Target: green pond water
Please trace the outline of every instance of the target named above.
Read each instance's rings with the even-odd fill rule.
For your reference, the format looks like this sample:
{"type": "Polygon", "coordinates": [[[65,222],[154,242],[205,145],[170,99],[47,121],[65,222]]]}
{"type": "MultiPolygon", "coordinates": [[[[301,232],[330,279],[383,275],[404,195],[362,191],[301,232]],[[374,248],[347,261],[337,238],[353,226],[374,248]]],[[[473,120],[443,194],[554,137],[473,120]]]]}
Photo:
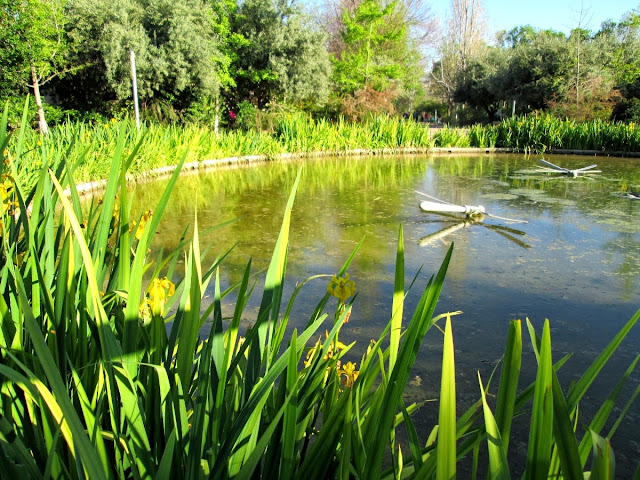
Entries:
{"type": "MultiPolygon", "coordinates": [[[[371,338],[377,338],[390,316],[396,249],[399,225],[404,229],[406,286],[418,275],[405,306],[405,323],[430,276],[435,273],[452,241],[456,246],[436,313],[459,310],[464,312],[453,319],[459,404],[464,409],[479,397],[477,370],[485,383],[503,353],[509,320],[529,318],[539,331],[546,317],[551,321],[554,360],[568,353],[575,353],[559,374],[564,386],[581,373],[640,306],[640,201],[615,195],[624,191],[640,192],[640,160],[602,157],[544,156],[548,161],[572,169],[597,164],[602,173],[572,178],[535,172],[540,156],[504,155],[452,156],[346,157],[268,163],[248,168],[231,168],[181,177],[166,212],[154,248],[170,249],[176,246],[184,229],[193,224],[196,209],[200,232],[234,218],[238,221],[201,236],[202,249],[210,248],[210,261],[236,244],[221,270],[224,287],[239,280],[250,257],[256,272],[267,267],[280,227],[284,208],[298,170],[303,168],[292,216],[285,302],[296,284],[315,274],[335,274],[361,239],[365,240],[348,271],[359,291],[349,323],[341,331],[342,342],[358,341],[347,360],[357,361],[371,338]],[[419,204],[425,198],[416,191],[459,205],[483,205],[489,214],[528,221],[518,224],[486,216],[482,222],[462,224],[463,218],[420,211],[419,204]],[[445,236],[443,230],[455,225],[461,226],[445,236]]],[[[442,334],[436,328],[428,332],[407,388],[407,401],[436,398],[439,387],[442,334]]],[[[633,330],[587,398],[595,404],[603,400],[640,349],[640,329],[633,330]]],[[[640,434],[631,427],[621,429],[613,443],[620,473],[628,472],[640,457],[640,434]]],[[[327,278],[308,283],[295,303],[291,327],[303,327],[326,288],[327,278]]],[[[166,181],[135,186],[134,211],[155,207],[166,181]]],[[[525,327],[522,387],[535,379],[535,360],[525,327]]],[[[416,426],[430,430],[437,416],[437,403],[430,403],[416,414],[416,426]]],[[[254,322],[261,296],[257,293],[244,318],[245,326],[254,322]]],[[[625,424],[640,423],[640,407],[635,404],[625,424]]],[[[512,444],[526,446],[526,424],[517,426],[525,431],[522,439],[512,444]]],[[[635,373],[628,388],[637,387],[640,375],[635,373]]],[[[584,405],[586,415],[594,406],[584,405]]],[[[226,306],[231,314],[232,298],[226,306]]]]}

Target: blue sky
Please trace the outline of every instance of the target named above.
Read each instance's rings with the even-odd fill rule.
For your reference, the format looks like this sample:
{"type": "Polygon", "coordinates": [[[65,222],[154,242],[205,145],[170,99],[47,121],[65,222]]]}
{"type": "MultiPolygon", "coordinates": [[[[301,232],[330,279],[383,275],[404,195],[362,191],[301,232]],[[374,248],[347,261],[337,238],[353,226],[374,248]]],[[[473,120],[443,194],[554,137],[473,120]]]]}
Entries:
{"type": "MultiPolygon", "coordinates": [[[[482,0],[489,23],[490,30],[494,32],[501,30],[509,30],[514,27],[528,24],[538,29],[545,29],[549,28],[567,33],[578,25],[581,7],[586,11],[584,26],[594,31],[599,30],[601,23],[608,19],[618,22],[624,14],[640,6],[639,0],[508,0],[482,0]]],[[[444,0],[431,0],[432,12],[440,18],[443,24],[449,8],[450,1],[444,0]]]]}

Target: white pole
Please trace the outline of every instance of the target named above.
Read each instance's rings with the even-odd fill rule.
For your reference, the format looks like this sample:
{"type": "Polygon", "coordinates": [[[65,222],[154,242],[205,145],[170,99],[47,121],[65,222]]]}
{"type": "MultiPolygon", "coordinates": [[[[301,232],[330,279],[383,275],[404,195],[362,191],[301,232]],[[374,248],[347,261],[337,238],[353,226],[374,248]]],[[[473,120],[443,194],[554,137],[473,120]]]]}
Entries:
{"type": "Polygon", "coordinates": [[[136,122],[137,129],[140,130],[139,108],[138,104],[137,87],[136,71],[135,62],[135,55],[133,50],[130,50],[131,67],[132,85],[134,104],[134,110],[136,122]]]}
{"type": "Polygon", "coordinates": [[[515,115],[516,109],[516,100],[513,100],[512,113],[512,117],[516,116],[515,115]]]}

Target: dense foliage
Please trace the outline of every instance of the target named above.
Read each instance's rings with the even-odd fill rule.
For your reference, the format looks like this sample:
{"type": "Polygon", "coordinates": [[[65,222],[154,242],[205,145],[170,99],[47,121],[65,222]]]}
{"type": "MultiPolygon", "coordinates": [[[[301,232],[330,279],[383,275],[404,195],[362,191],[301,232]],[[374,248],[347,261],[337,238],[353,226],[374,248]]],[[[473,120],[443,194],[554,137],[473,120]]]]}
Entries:
{"type": "Polygon", "coordinates": [[[328,84],[330,69],[328,52],[325,47],[325,34],[312,27],[310,18],[291,3],[284,1],[247,0],[241,3],[233,20],[234,32],[245,40],[238,45],[233,66],[237,87],[234,93],[235,102],[249,101],[260,108],[275,100],[298,105],[320,105],[326,102],[328,95],[328,84]]]}
{"type": "Polygon", "coordinates": [[[404,239],[399,227],[391,313],[388,324],[357,358],[339,339],[341,328],[357,305],[355,281],[346,273],[358,247],[336,274],[317,275],[299,283],[288,299],[284,287],[292,210],[300,173],[294,182],[267,274],[256,278],[249,260],[242,280],[236,285],[223,284],[226,251],[207,263],[200,245],[197,217],[176,250],[165,255],[149,250],[185,158],[184,154],[157,205],[133,219],[125,172],[135,154],[126,155],[125,129],[119,133],[103,198],[83,205],[74,184],[74,166],[65,152],[51,158],[43,148],[34,182],[25,182],[23,163],[36,163],[24,154],[35,149],[21,130],[16,143],[7,138],[5,114],[0,122],[0,160],[12,175],[3,175],[0,241],[0,407],[0,475],[4,478],[118,479],[199,478],[409,479],[454,478],[462,460],[468,458],[474,472],[494,478],[510,478],[509,451],[515,451],[514,418],[529,422],[529,437],[520,444],[526,451],[525,478],[601,478],[613,478],[616,463],[609,440],[633,404],[640,387],[627,389],[640,356],[634,358],[593,418],[587,418],[578,408],[596,379],[640,317],[635,314],[580,377],[564,391],[556,374],[569,356],[553,364],[549,321],[539,333],[526,321],[533,355],[523,355],[523,321],[510,322],[504,358],[490,378],[478,378],[478,399],[465,412],[457,412],[455,355],[452,326],[458,312],[434,314],[454,247],[446,253],[440,270],[425,284],[414,312],[405,312],[404,239]],[[417,425],[411,416],[423,402],[406,404],[403,393],[422,342],[426,334],[443,337],[437,424],[417,425]],[[308,282],[324,282],[328,288],[302,329],[287,329],[296,296],[308,282]],[[263,293],[253,326],[243,325],[249,297],[263,293]],[[523,361],[534,359],[535,381],[519,390],[523,361]],[[222,300],[234,292],[233,315],[223,318],[222,300]],[[479,451],[487,451],[488,462],[479,462],[479,451]],[[184,261],[184,275],[178,275],[177,262],[184,261]]]}
{"type": "Polygon", "coordinates": [[[5,0],[0,9],[0,97],[13,103],[10,125],[17,125],[23,94],[34,92],[41,130],[46,131],[46,121],[54,125],[70,117],[90,119],[118,117],[131,108],[132,95],[130,53],[135,53],[138,91],[144,117],[174,121],[196,121],[244,128],[251,125],[258,109],[292,107],[334,118],[363,119],[383,112],[456,123],[490,122],[515,114],[543,111],[578,121],[598,120],[640,121],[640,13],[633,9],[617,22],[607,21],[597,30],[587,30],[580,20],[570,34],[521,26],[499,34],[490,42],[481,0],[452,0],[451,14],[441,35],[421,0],[357,0],[349,1],[325,0],[325,4],[310,13],[293,0],[180,0],[152,2],[145,0],[5,0]]]}
{"type": "Polygon", "coordinates": [[[64,154],[75,167],[74,174],[77,181],[101,180],[107,177],[111,167],[111,158],[120,134],[125,135],[126,142],[125,153],[129,153],[133,145],[137,146],[137,154],[127,173],[134,178],[144,175],[155,175],[151,170],[174,165],[182,149],[188,145],[187,162],[196,164],[219,159],[257,155],[269,160],[286,153],[302,155],[321,153],[339,155],[348,152],[373,152],[380,150],[399,152],[424,151],[436,147],[510,148],[526,152],[544,152],[560,149],[589,150],[611,154],[615,152],[622,154],[640,151],[640,129],[634,124],[604,122],[599,120],[583,123],[568,120],[564,121],[550,115],[534,115],[506,119],[496,125],[478,125],[465,129],[449,127],[438,130],[427,128],[415,121],[382,115],[366,121],[350,122],[343,119],[333,122],[323,119],[315,119],[308,114],[297,113],[278,115],[263,121],[270,127],[262,131],[225,130],[214,136],[210,127],[191,124],[186,125],[146,122],[140,132],[130,119],[93,124],[82,122],[69,122],[53,127],[48,137],[42,137],[36,129],[28,128],[23,132],[25,142],[39,147],[22,152],[22,174],[28,177],[40,166],[42,152],[49,158],[58,158],[64,154]]]}

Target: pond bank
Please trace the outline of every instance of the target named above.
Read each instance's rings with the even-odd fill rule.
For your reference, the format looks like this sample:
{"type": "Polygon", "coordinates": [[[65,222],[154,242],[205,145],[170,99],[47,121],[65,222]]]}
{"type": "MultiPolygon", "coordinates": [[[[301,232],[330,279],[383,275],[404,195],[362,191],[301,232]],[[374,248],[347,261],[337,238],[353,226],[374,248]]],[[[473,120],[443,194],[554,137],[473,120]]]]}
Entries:
{"type": "MultiPolygon", "coordinates": [[[[182,168],[184,172],[206,171],[218,168],[232,168],[276,160],[285,160],[299,158],[311,158],[333,156],[399,155],[424,154],[430,153],[437,154],[467,154],[514,153],[529,153],[522,149],[488,147],[484,148],[460,147],[405,147],[401,148],[360,149],[337,151],[323,151],[279,154],[273,155],[253,155],[215,159],[185,163],[182,168]]],[[[126,174],[128,184],[142,183],[168,177],[176,170],[176,164],[152,169],[140,174],[126,174]]],[[[549,154],[621,157],[640,158],[640,152],[609,152],[589,150],[555,149],[545,152],[549,154]]],[[[102,179],[75,185],[78,195],[89,195],[104,190],[107,180],[102,179]]],[[[64,193],[69,194],[68,188],[64,193]]]]}

